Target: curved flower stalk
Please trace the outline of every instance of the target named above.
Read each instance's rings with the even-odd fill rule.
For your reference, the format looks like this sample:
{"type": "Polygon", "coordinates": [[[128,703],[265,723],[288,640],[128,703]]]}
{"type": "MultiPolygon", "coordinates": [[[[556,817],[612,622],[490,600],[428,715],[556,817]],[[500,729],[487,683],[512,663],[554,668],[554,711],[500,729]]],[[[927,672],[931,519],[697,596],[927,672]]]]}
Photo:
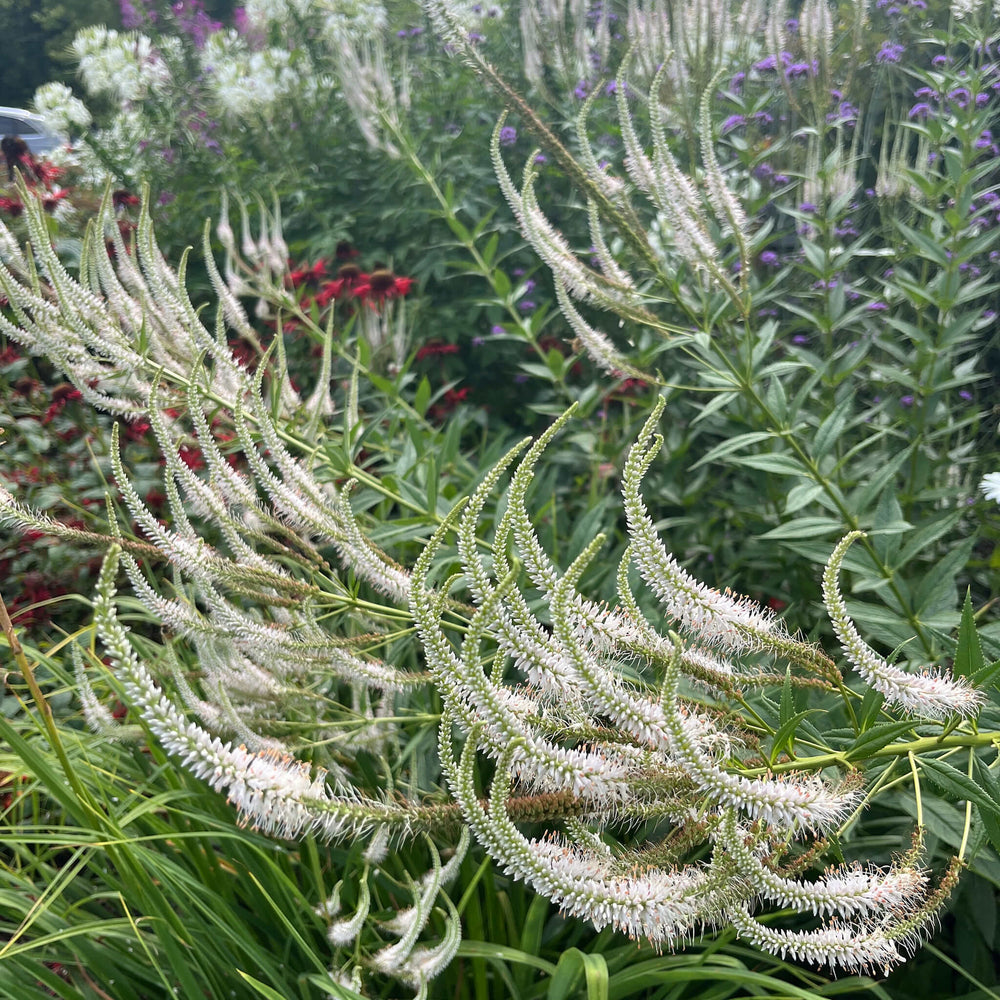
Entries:
{"type": "MultiPolygon", "coordinates": [[[[658,634],[643,617],[627,582],[627,561],[660,566],[635,552],[665,552],[644,512],[631,511],[629,548],[619,573],[620,605],[604,608],[584,598],[579,583],[604,540],[599,536],[562,572],[545,552],[532,526],[526,500],[539,456],[567,420],[568,413],[527,449],[519,443],[493,467],[468,502],[459,504],[435,533],[414,567],[410,604],[444,708],[439,737],[441,760],[451,793],[480,844],[512,875],[554,899],[566,912],[670,948],[700,928],[733,923],[747,939],[769,950],[849,970],[884,968],[902,961],[947,898],[953,876],[932,888],[916,847],[889,867],[844,863],[811,880],[781,865],[793,841],[834,829],[858,806],[858,774],[835,780],[805,766],[776,776],[755,770],[739,730],[726,729],[686,694],[685,674],[733,672],[733,666],[688,647],[673,634],[658,634]],[[579,811],[541,837],[524,834],[508,806],[518,784],[537,792],[573,792],[579,811]],[[458,577],[436,590],[430,582],[447,534],[456,531],[464,579],[477,607],[457,643],[449,636],[448,599],[458,577]],[[627,850],[610,834],[611,824],[636,816],[657,817],[669,828],[668,843],[627,850]],[[489,567],[475,532],[490,496],[522,451],[506,492],[506,508],[496,524],[489,567]],[[754,919],[761,901],[823,919],[816,931],[779,930],[754,919]],[[477,793],[481,761],[492,776],[487,803],[477,793]],[[523,572],[543,603],[529,604],[518,581],[523,572]],[[700,844],[703,860],[691,863],[688,851],[700,844]],[[517,561],[507,554],[512,539],[517,561]]],[[[736,656],[761,652],[816,672],[826,659],[764,616],[755,622],[743,602],[715,594],[685,574],[659,575],[659,599],[673,617],[676,603],[709,602],[709,637],[734,631],[741,637],[729,650],[736,656]]],[[[626,508],[638,504],[640,479],[647,468],[658,405],[633,450],[637,456],[625,477],[626,508]]],[[[704,615],[683,620],[697,635],[704,615]]],[[[754,683],[754,673],[737,674],[742,683],[754,683]]]]}
{"type": "Polygon", "coordinates": [[[731,915],[732,925],[743,938],[762,949],[797,961],[829,966],[833,971],[887,973],[915,951],[939,917],[940,910],[957,883],[962,863],[955,858],[936,887],[917,904],[902,907],[886,900],[880,915],[867,920],[828,921],[815,930],[803,931],[781,929],[766,925],[750,916],[747,911],[734,910],[731,915]]]}
{"type": "Polygon", "coordinates": [[[841,565],[849,547],[864,532],[854,531],[845,536],[831,554],[823,575],[823,595],[828,614],[845,656],[867,683],[884,697],[887,703],[915,715],[930,718],[943,718],[953,715],[967,718],[976,716],[983,704],[982,693],[969,685],[965,679],[952,677],[948,671],[927,669],[917,674],[909,673],[885,661],[862,639],[848,613],[838,583],[841,565]]]}
{"type": "MultiPolygon", "coordinates": [[[[48,357],[93,406],[133,421],[147,419],[167,459],[164,486],[175,520],[186,523],[185,506],[213,518],[236,551],[241,571],[252,574],[258,523],[293,540],[302,535],[333,544],[345,563],[382,593],[405,603],[409,586],[406,572],[362,537],[346,492],[318,482],[303,462],[292,454],[277,427],[273,409],[264,397],[263,378],[268,371],[277,390],[279,416],[301,406],[289,382],[286,365],[260,365],[254,375],[236,361],[225,338],[225,317],[230,317],[240,335],[251,327],[232,291],[226,298],[218,272],[210,267],[221,301],[214,331],[206,327],[184,288],[184,267],[175,273],[159,252],[148,211],[143,207],[132,253],[122,240],[108,194],[84,241],[79,280],[69,275],[51,245],[40,208],[24,212],[32,239],[34,263],[19,255],[0,261],[0,288],[10,301],[16,323],[0,314],[0,330],[35,353],[48,357]],[[221,405],[232,415],[235,442],[269,501],[264,504],[252,479],[230,466],[205,418],[221,405]],[[198,458],[210,467],[209,480],[203,483],[178,456],[197,440],[198,458]],[[181,418],[165,416],[172,410],[184,410],[194,426],[189,430],[181,418]],[[115,251],[113,261],[105,249],[104,232],[110,232],[115,251]]],[[[129,484],[114,446],[115,472],[131,514],[155,542],[191,572],[207,565],[223,569],[189,524],[185,531],[163,529],[129,484]]],[[[265,226],[264,244],[275,246],[275,222],[265,226]]],[[[272,584],[276,578],[273,567],[263,573],[272,584]]]]}
{"type": "Polygon", "coordinates": [[[595,8],[580,0],[528,0],[520,5],[519,22],[522,42],[525,78],[537,89],[547,95],[546,75],[553,74],[564,92],[571,90],[592,75],[595,66],[602,67],[606,65],[612,38],[611,9],[608,4],[595,8]]]}
{"type": "MultiPolygon", "coordinates": [[[[707,134],[703,136],[704,184],[716,221],[714,227],[698,188],[698,180],[681,170],[669,147],[662,94],[671,67],[684,66],[684,60],[665,49],[659,56],[648,99],[654,154],[648,157],[637,134],[627,95],[634,92],[625,76],[626,58],[616,79],[616,97],[626,155],[624,164],[635,185],[645,193],[669,230],[673,249],[682,261],[728,295],[742,314],[746,308],[740,291],[732,281],[722,261],[727,250],[713,232],[719,227],[736,239],[743,273],[750,264],[745,211],[730,189],[707,134]]],[[[669,330],[634,288],[624,269],[615,263],[608,267],[607,240],[595,221],[615,226],[620,236],[642,247],[644,262],[663,278],[676,270],[674,261],[646,252],[650,246],[636,210],[621,196],[622,182],[613,182],[588,150],[575,168],[585,176],[576,178],[590,202],[592,238],[606,275],[598,275],[576,256],[540,210],[533,194],[534,169],[529,158],[520,192],[511,183],[494,133],[493,158],[496,175],[526,238],[568,294],[580,301],[592,300],[602,308],[668,334],[669,330]],[[608,296],[608,277],[631,292],[626,298],[618,290],[608,296]]],[[[599,365],[608,369],[608,345],[601,340],[581,334],[573,317],[569,317],[582,341],[599,365]]],[[[722,68],[701,83],[701,129],[708,116],[708,103],[722,68]]],[[[590,109],[589,99],[580,112],[578,131],[585,151],[587,147],[586,119],[590,109]]],[[[430,4],[442,30],[448,31],[447,4],[430,4]]],[[[487,72],[476,53],[470,54],[479,71],[487,72]]],[[[635,24],[647,19],[633,10],[635,24]]],[[[667,17],[662,11],[651,16],[667,17]]]]}
{"type": "Polygon", "coordinates": [[[682,631],[709,645],[719,645],[731,650],[766,649],[822,675],[836,677],[834,666],[818,649],[789,636],[782,622],[771,612],[745,597],[720,592],[693,579],[665,549],[658,537],[640,493],[641,480],[662,446],[663,439],[653,431],[666,403],[661,396],[655,404],[637,441],[630,450],[623,473],[623,495],[631,542],[629,551],[643,578],[660,600],[664,609],[682,631]]]}
{"type": "Polygon", "coordinates": [[[180,709],[161,691],[133,649],[113,607],[114,580],[118,562],[118,549],[113,545],[104,561],[96,590],[95,621],[98,633],[129,699],[168,751],[180,757],[196,776],[206,779],[216,791],[224,790],[243,818],[266,831],[288,838],[312,832],[326,839],[339,839],[371,833],[386,825],[405,832],[412,827],[418,814],[400,804],[360,798],[357,794],[339,800],[329,793],[322,768],[313,776],[310,766],[272,748],[256,753],[212,737],[198,725],[187,721],[180,709]]]}
{"type": "MultiPolygon", "coordinates": [[[[75,379],[119,356],[131,365],[126,381],[100,383],[113,412],[143,415],[164,458],[162,487],[168,522],[130,477],[120,433],[113,438],[112,472],[128,517],[149,542],[125,538],[114,517],[95,604],[96,631],[126,698],[171,756],[233,801],[243,820],[282,837],[360,838],[365,877],[353,896],[341,885],[323,907],[338,980],[362,985],[370,977],[393,976],[426,996],[429,982],[455,955],[461,928],[444,886],[460,862],[441,863],[438,845],[413,840],[422,833],[465,847],[469,831],[507,872],[555,899],[566,912],[670,948],[704,928],[732,924],[761,947],[846,969],[880,968],[902,960],[943,905],[958,868],[933,887],[915,850],[889,867],[850,863],[811,877],[823,836],[849,823],[860,803],[863,761],[803,725],[794,697],[820,689],[850,697],[833,662],[747,598],[720,592],[693,578],[664,546],[642,497],[643,478],[663,443],[655,429],[665,404],[658,400],[627,459],[622,484],[628,543],[618,561],[617,600],[608,605],[587,596],[586,576],[606,539],[598,535],[563,569],[535,532],[529,494],[546,449],[573,415],[570,410],[535,441],[514,446],[435,530],[410,572],[371,544],[350,506],[350,491],[295,444],[296,397],[284,393],[285,366],[268,382],[272,349],[251,374],[227,353],[226,322],[240,324],[235,291],[211,332],[189,306],[182,280],[159,257],[149,226],[142,225],[129,260],[113,268],[96,236],[83,260],[84,282],[16,256],[3,276],[26,339],[44,353],[48,338],[65,337],[62,359],[75,379]],[[121,566],[139,600],[165,629],[162,643],[129,637],[115,610],[115,578],[121,566]],[[823,920],[818,929],[779,928],[756,918],[771,905],[823,920]],[[508,473],[511,479],[488,546],[480,535],[487,508],[508,473]],[[405,841],[411,848],[429,875],[421,881],[393,853],[405,841]],[[786,682],[781,707],[751,689],[786,682]],[[444,548],[450,531],[456,534],[459,573],[437,583],[456,563],[444,548]],[[411,625],[421,641],[426,670],[408,652],[411,625]],[[628,832],[641,825],[661,840],[638,846],[628,832]],[[437,728],[439,762],[418,755],[437,728]],[[336,553],[356,579],[341,577],[326,561],[336,553]],[[169,595],[150,556],[173,571],[169,595]],[[398,914],[379,925],[371,916],[391,906],[398,914]],[[356,901],[351,913],[340,914],[341,894],[356,901]],[[146,310],[164,308],[147,332],[146,310]],[[648,589],[637,597],[634,568],[648,589]]],[[[835,586],[844,543],[826,571],[831,617],[850,658],[878,690],[900,679],[860,641],[835,586]]],[[[46,526],[8,494],[0,493],[5,519],[46,526]]],[[[86,714],[99,728],[108,724],[85,683],[86,714]]],[[[950,746],[985,746],[967,727],[951,740],[950,746]]],[[[942,716],[926,700],[913,707],[926,719],[942,716]]],[[[618,281],[609,267],[602,294],[618,281]]]]}

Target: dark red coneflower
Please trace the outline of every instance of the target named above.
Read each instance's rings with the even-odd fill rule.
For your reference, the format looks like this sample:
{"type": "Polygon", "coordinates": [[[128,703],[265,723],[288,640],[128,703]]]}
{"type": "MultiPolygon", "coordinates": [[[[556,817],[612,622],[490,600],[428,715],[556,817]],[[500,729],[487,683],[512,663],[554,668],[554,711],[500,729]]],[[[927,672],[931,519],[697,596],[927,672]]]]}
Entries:
{"type": "Polygon", "coordinates": [[[319,308],[325,308],[333,299],[344,299],[358,294],[357,289],[369,280],[369,275],[363,272],[359,266],[354,264],[346,264],[338,268],[337,277],[330,281],[325,283],[313,300],[319,308]]]}
{"type": "Polygon", "coordinates": [[[112,206],[116,209],[138,206],[141,203],[139,197],[128,191],[120,188],[112,193],[112,206]]]}
{"type": "Polygon", "coordinates": [[[422,360],[428,357],[459,353],[460,349],[457,344],[451,344],[438,341],[432,341],[425,344],[418,349],[416,356],[416,360],[422,360]]]}
{"type": "Polygon", "coordinates": [[[401,297],[409,293],[414,284],[413,279],[408,277],[397,277],[389,268],[378,268],[371,273],[366,280],[354,286],[353,293],[356,297],[366,300],[374,306],[382,305],[389,299],[401,297]]]}
{"type": "Polygon", "coordinates": [[[293,270],[289,274],[288,279],[292,287],[300,287],[309,284],[316,284],[323,280],[327,274],[326,267],[327,261],[322,258],[310,267],[303,267],[293,270]]]}
{"type": "Polygon", "coordinates": [[[63,188],[47,193],[42,198],[42,202],[43,206],[46,211],[53,211],[61,200],[65,199],[69,194],[69,190],[63,188]]]}
{"type": "Polygon", "coordinates": [[[3,196],[0,200],[0,212],[5,212],[13,217],[17,217],[21,215],[24,208],[23,204],[20,200],[3,196]]]}

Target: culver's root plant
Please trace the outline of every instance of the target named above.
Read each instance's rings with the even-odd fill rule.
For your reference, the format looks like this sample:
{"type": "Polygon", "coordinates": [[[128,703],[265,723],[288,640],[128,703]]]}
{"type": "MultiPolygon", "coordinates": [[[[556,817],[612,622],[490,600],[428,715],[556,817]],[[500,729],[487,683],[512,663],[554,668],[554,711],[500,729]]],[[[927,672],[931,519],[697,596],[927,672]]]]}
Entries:
{"type": "MultiPolygon", "coordinates": [[[[9,301],[0,332],[61,369],[85,399],[124,421],[146,420],[162,449],[166,518],[154,516],[121,459],[116,432],[92,633],[73,645],[80,695],[89,725],[110,738],[135,738],[109,708],[121,696],[148,738],[234,805],[234,819],[283,839],[366,844],[315,907],[327,928],[330,974],[343,988],[378,996],[393,979],[424,995],[462,947],[454,882],[468,850],[484,851],[506,875],[554,901],[565,914],[669,950],[727,926],[758,949],[837,971],[883,973],[902,961],[932,932],[965,865],[989,842],[1000,848],[996,664],[986,664],[968,603],[950,671],[941,660],[914,671],[868,645],[849,615],[839,578],[856,531],[831,549],[821,585],[837,646],[823,650],[755,601],[699,582],[666,550],[642,490],[671,417],[659,398],[629,450],[620,481],[627,545],[618,564],[614,602],[591,599],[587,574],[601,558],[602,533],[559,565],[537,534],[532,483],[574,415],[568,410],[538,440],[518,443],[479,477],[467,469],[454,504],[394,491],[360,463],[368,414],[358,392],[371,322],[338,329],[299,315],[324,351],[313,395],[304,401],[291,383],[281,317],[300,309],[284,283],[280,231],[272,220],[219,270],[206,252],[217,310],[194,308],[183,275],[163,260],[146,211],[127,247],[107,200],[85,243],[78,277],[69,274],[47,242],[42,215],[28,211],[32,244],[23,250],[1,230],[0,288],[9,301]],[[914,803],[916,824],[893,856],[852,856],[852,834],[866,807],[901,791],[914,803]],[[923,816],[927,799],[959,813],[964,832],[954,858],[931,868],[923,816]],[[235,292],[258,295],[278,316],[273,342],[262,345],[235,292]],[[253,371],[236,360],[227,341],[232,331],[260,349],[253,371]],[[330,389],[332,355],[352,363],[353,379],[330,389]]],[[[2,492],[0,502],[7,525],[92,545],[96,532],[63,525],[2,492]]]]}

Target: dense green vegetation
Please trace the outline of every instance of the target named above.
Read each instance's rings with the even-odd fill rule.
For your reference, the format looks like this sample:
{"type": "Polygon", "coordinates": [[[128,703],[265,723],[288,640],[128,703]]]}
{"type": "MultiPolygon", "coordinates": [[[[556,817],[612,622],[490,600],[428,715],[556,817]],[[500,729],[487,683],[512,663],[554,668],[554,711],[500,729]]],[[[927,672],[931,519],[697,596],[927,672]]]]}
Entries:
{"type": "MultiPolygon", "coordinates": [[[[0,590],[9,666],[0,716],[0,996],[77,998],[403,996],[498,998],[997,997],[1000,695],[997,275],[1000,271],[1000,35],[990,9],[971,3],[636,4],[264,3],[233,9],[183,2],[125,5],[73,41],[76,97],[52,67],[35,106],[79,142],[6,186],[0,198],[0,590]]],[[[34,18],[53,46],[55,13],[34,18]]]]}

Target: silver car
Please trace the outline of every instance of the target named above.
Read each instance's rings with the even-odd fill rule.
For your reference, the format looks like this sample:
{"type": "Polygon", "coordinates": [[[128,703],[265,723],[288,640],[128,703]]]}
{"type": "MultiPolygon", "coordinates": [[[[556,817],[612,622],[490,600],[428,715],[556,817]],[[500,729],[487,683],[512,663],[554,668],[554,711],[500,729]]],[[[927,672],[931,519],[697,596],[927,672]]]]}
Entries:
{"type": "Polygon", "coordinates": [[[61,147],[67,142],[66,138],[52,131],[47,127],[43,118],[26,110],[0,106],[0,137],[15,135],[24,140],[33,156],[43,155],[61,147]]]}

